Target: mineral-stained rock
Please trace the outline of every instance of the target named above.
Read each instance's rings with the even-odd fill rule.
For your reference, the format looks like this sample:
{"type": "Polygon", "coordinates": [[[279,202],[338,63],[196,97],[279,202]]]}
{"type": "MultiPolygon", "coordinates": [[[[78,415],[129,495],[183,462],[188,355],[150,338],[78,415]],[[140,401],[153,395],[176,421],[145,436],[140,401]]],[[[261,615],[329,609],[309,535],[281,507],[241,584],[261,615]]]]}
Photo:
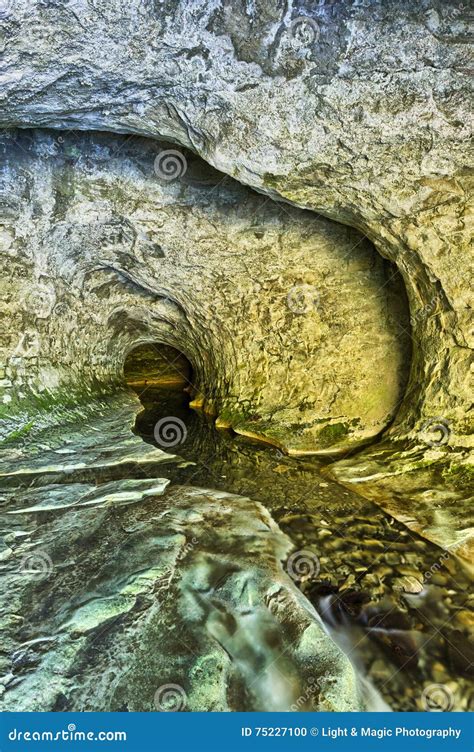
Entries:
{"type": "MultiPolygon", "coordinates": [[[[467,445],[470,423],[466,418],[472,338],[472,256],[469,250],[468,178],[465,146],[470,132],[469,94],[469,4],[442,0],[368,0],[364,3],[336,0],[328,4],[303,0],[288,3],[261,1],[196,2],[187,0],[159,3],[150,1],[86,0],[65,3],[18,1],[7,3],[2,18],[4,64],[1,123],[6,126],[42,126],[116,131],[170,139],[197,152],[218,169],[263,191],[361,229],[384,255],[394,260],[404,276],[410,303],[415,347],[410,385],[392,432],[400,437],[419,430],[425,421],[440,416],[451,423],[450,444],[467,445]]],[[[49,286],[45,279],[44,301],[47,307],[49,286]]]]}
{"type": "Polygon", "coordinates": [[[14,414],[18,397],[45,393],[84,400],[97,384],[109,389],[122,380],[124,360],[131,349],[145,342],[164,342],[181,350],[193,364],[193,393],[204,394],[205,406],[240,432],[263,436],[295,451],[328,452],[353,446],[379,433],[396,414],[406,380],[409,359],[408,328],[403,288],[397,276],[358,232],[303,211],[272,203],[229,180],[206,173],[212,185],[160,181],[152,169],[161,146],[142,139],[129,146],[124,138],[105,135],[56,137],[54,133],[37,132],[4,137],[2,143],[9,211],[3,220],[2,289],[4,293],[2,355],[11,386],[3,388],[7,411],[14,414]]]}
{"type": "Polygon", "coordinates": [[[428,451],[413,447],[395,446],[388,442],[370,448],[354,457],[333,463],[328,470],[329,474],[341,483],[374,501],[401,522],[445,549],[451,554],[463,557],[472,565],[474,550],[474,530],[472,523],[474,476],[472,461],[459,462],[451,461],[450,455],[444,455],[434,448],[428,451]]]}
{"type": "MultiPolygon", "coordinates": [[[[9,596],[0,601],[0,627],[3,637],[0,672],[6,709],[154,709],[182,703],[191,709],[261,709],[326,710],[360,706],[351,668],[324,634],[310,604],[297,593],[279,563],[297,581],[304,576],[305,593],[317,599],[338,585],[349,609],[354,597],[373,598],[373,613],[379,598],[390,597],[390,612],[398,601],[398,582],[404,596],[413,577],[443,581],[427,611],[427,624],[437,628],[451,620],[464,636],[470,625],[465,608],[469,584],[456,560],[429,543],[413,539],[406,529],[365,499],[316,474],[322,460],[282,457],[273,449],[254,446],[216,430],[204,417],[187,410],[187,439],[178,449],[185,461],[162,452],[129,433],[138,402],[125,392],[75,409],[59,409],[37,417],[28,434],[11,439],[0,453],[3,489],[0,498],[0,589],[9,596]],[[124,451],[138,461],[124,462],[124,451]]],[[[410,709],[414,702],[406,697],[405,677],[395,670],[395,681],[378,683],[386,700],[396,708],[410,709]]],[[[152,427],[158,412],[169,414],[167,407],[147,390],[152,427]]],[[[374,649],[355,641],[356,656],[373,660],[374,649]]],[[[149,423],[145,411],[136,424],[142,432],[149,423]]],[[[414,603],[414,625],[418,630],[420,603],[414,603]]],[[[436,657],[447,659],[441,643],[436,657]]],[[[431,646],[430,635],[424,634],[422,643],[431,646]]],[[[465,700],[464,684],[458,698],[465,700]]]]}

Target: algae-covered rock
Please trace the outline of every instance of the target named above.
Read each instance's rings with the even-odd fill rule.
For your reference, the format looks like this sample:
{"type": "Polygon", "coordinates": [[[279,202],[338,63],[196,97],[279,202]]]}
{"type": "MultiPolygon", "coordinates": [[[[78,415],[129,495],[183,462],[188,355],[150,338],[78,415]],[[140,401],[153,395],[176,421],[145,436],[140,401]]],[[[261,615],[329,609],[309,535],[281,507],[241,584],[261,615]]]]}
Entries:
{"type": "Polygon", "coordinates": [[[364,707],[350,662],[326,634],[317,615],[281,566],[293,545],[261,505],[246,498],[217,491],[174,486],[167,490],[161,479],[112,480],[94,491],[86,484],[63,484],[12,493],[1,525],[10,531],[12,556],[1,562],[2,587],[8,588],[9,601],[2,601],[0,616],[3,638],[2,672],[10,677],[0,703],[3,710],[100,710],[288,710],[303,693],[310,676],[321,679],[313,710],[357,710],[364,707]],[[57,499],[62,492],[63,504],[41,504],[41,498],[57,499]],[[232,619],[239,629],[228,627],[232,619]]]}

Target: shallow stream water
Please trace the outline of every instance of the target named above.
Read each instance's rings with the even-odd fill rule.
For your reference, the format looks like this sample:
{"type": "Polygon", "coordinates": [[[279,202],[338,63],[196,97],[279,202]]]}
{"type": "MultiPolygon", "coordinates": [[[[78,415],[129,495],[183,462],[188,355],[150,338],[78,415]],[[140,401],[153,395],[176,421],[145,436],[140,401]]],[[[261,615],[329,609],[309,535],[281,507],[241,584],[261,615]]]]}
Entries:
{"type": "Polygon", "coordinates": [[[135,396],[123,391],[78,410],[54,414],[30,436],[20,437],[4,447],[0,461],[0,619],[0,710],[138,710],[260,710],[321,711],[373,709],[414,710],[466,710],[472,708],[472,619],[470,581],[459,558],[417,535],[373,503],[332,480],[329,460],[287,457],[273,447],[216,429],[213,420],[190,409],[186,392],[135,386],[145,408],[138,415],[135,396]],[[130,416],[137,416],[132,435],[130,416]]]}
{"type": "Polygon", "coordinates": [[[374,688],[372,707],[382,709],[384,703],[394,710],[466,710],[472,708],[473,690],[472,600],[469,576],[458,558],[410,531],[374,504],[331,480],[326,471],[327,464],[316,458],[289,458],[274,448],[236,436],[233,432],[216,430],[213,421],[188,407],[189,397],[185,392],[163,388],[135,388],[145,408],[137,419],[134,431],[147,441],[188,460],[184,467],[170,466],[166,473],[173,483],[219,490],[249,497],[262,503],[279,526],[294,543],[296,553],[286,561],[287,571],[320,614],[328,632],[350,658],[370,692],[374,688]],[[178,425],[178,431],[165,433],[167,426],[178,425]],[[164,433],[155,429],[160,420],[164,433]]]}

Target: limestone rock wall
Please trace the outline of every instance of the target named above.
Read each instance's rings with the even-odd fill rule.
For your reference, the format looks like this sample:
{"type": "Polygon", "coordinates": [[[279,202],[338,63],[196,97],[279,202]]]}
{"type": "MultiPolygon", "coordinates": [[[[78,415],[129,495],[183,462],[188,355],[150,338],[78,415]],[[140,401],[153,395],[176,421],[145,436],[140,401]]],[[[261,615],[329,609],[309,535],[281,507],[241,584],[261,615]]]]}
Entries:
{"type": "Polygon", "coordinates": [[[108,130],[166,138],[190,148],[220,170],[262,191],[360,229],[400,269],[408,289],[415,351],[407,395],[391,433],[396,436],[416,435],[425,422],[441,416],[450,426],[450,443],[458,446],[469,443],[470,422],[466,415],[472,389],[469,370],[472,356],[472,254],[469,244],[469,193],[467,145],[471,130],[469,107],[469,65],[470,17],[468,4],[442,0],[384,0],[316,2],[305,0],[289,2],[210,0],[169,2],[102,0],[75,0],[65,3],[19,1],[7,4],[2,17],[4,64],[1,124],[9,128],[16,125],[108,130]]]}
{"type": "Polygon", "coordinates": [[[7,411],[31,395],[77,394],[78,400],[96,387],[123,383],[123,365],[128,352],[143,342],[163,342],[181,350],[193,364],[195,399],[239,431],[261,435],[294,451],[333,451],[358,444],[382,431],[398,410],[409,366],[409,325],[403,286],[393,270],[357,231],[291,207],[276,204],[196,162],[182,180],[168,181],[157,176],[156,163],[166,145],[139,138],[132,142],[109,134],[57,136],[54,132],[23,131],[3,137],[2,320],[3,403],[7,411]]]}

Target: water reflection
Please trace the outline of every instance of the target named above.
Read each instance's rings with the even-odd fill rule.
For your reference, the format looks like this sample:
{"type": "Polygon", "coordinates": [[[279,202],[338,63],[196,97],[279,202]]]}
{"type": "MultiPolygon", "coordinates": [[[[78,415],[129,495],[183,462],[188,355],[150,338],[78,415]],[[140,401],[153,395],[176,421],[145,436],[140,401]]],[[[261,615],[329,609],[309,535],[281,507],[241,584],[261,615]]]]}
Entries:
{"type": "Polygon", "coordinates": [[[185,392],[148,387],[139,394],[145,409],[137,418],[135,430],[149,443],[156,443],[154,432],[157,422],[168,417],[178,418],[185,428],[172,450],[190,462],[186,467],[169,469],[172,482],[215,489],[250,497],[262,503],[299,550],[314,556],[319,565],[299,572],[298,584],[320,614],[334,638],[394,710],[426,710],[430,702],[444,710],[469,708],[473,697],[471,680],[473,667],[472,614],[469,610],[469,579],[457,559],[410,531],[372,503],[324,477],[322,460],[313,458],[288,458],[273,448],[215,429],[212,420],[188,408],[189,397],[185,392]],[[430,687],[439,685],[444,689],[429,697],[430,687]]]}

